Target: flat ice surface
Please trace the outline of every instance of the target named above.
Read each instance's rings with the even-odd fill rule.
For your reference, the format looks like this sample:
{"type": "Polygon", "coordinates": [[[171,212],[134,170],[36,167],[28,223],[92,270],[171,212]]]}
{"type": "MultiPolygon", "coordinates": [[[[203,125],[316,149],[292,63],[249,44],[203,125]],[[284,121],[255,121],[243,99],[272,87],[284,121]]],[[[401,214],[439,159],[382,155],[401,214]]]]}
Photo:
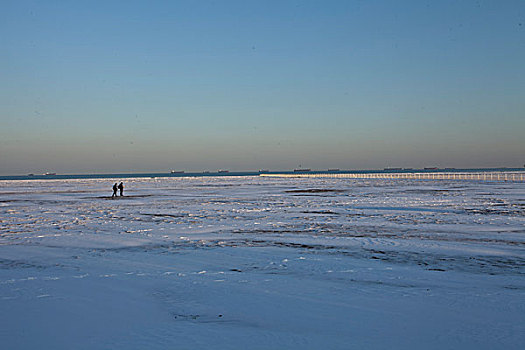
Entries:
{"type": "Polygon", "coordinates": [[[112,180],[0,181],[0,343],[2,349],[434,349],[523,349],[525,338],[525,183],[458,181],[317,179],[291,179],[248,177],[189,178],[126,179],[124,197],[110,200],[112,180]]]}

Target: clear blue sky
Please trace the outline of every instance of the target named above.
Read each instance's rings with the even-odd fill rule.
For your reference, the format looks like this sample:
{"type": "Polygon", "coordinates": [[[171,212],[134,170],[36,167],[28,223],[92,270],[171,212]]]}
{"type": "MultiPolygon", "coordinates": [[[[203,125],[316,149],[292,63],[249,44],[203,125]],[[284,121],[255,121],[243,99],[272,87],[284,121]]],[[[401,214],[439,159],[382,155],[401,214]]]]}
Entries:
{"type": "Polygon", "coordinates": [[[2,1],[0,21],[0,174],[125,172],[184,170],[212,170],[291,169],[295,167],[357,169],[436,166],[467,167],[522,167],[525,161],[525,1],[246,1],[17,1],[2,1]]]}

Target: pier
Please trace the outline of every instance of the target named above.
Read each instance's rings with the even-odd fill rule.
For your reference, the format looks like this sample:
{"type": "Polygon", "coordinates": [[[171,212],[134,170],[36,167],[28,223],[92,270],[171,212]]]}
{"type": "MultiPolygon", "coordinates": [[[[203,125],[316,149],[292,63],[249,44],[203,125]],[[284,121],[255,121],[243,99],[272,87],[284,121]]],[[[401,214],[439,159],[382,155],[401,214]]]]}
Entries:
{"type": "Polygon", "coordinates": [[[344,173],[332,174],[328,173],[288,174],[260,174],[260,176],[269,177],[305,178],[340,178],[363,179],[406,179],[429,180],[469,180],[492,181],[510,181],[514,182],[525,181],[525,171],[519,172],[467,172],[463,173],[459,172],[424,172],[390,173],[344,173]]]}

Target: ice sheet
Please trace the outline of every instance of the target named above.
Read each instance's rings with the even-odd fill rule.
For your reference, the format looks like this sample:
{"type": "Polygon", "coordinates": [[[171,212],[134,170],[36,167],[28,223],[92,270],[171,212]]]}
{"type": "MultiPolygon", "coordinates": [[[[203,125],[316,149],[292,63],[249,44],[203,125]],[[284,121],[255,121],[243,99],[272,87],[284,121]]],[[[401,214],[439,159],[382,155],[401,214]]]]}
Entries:
{"type": "Polygon", "coordinates": [[[110,199],[112,184],[120,179],[17,181],[0,181],[0,329],[0,340],[10,348],[31,349],[37,347],[91,349],[239,348],[284,349],[412,348],[517,349],[525,342],[525,184],[505,182],[401,180],[295,179],[250,177],[125,179],[125,197],[110,199]]]}

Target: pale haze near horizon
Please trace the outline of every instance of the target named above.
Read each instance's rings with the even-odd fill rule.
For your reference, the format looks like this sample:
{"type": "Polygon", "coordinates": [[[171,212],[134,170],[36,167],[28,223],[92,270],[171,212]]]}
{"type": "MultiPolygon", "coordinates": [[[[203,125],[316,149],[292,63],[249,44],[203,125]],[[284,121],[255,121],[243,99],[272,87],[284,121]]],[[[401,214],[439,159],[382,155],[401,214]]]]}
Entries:
{"type": "Polygon", "coordinates": [[[4,1],[0,15],[0,175],[49,172],[66,173],[164,172],[172,169],[191,171],[224,169],[239,170],[310,168],[373,169],[388,167],[523,167],[525,156],[525,1],[184,1],[172,2],[108,1],[77,2],[4,1]]]}

